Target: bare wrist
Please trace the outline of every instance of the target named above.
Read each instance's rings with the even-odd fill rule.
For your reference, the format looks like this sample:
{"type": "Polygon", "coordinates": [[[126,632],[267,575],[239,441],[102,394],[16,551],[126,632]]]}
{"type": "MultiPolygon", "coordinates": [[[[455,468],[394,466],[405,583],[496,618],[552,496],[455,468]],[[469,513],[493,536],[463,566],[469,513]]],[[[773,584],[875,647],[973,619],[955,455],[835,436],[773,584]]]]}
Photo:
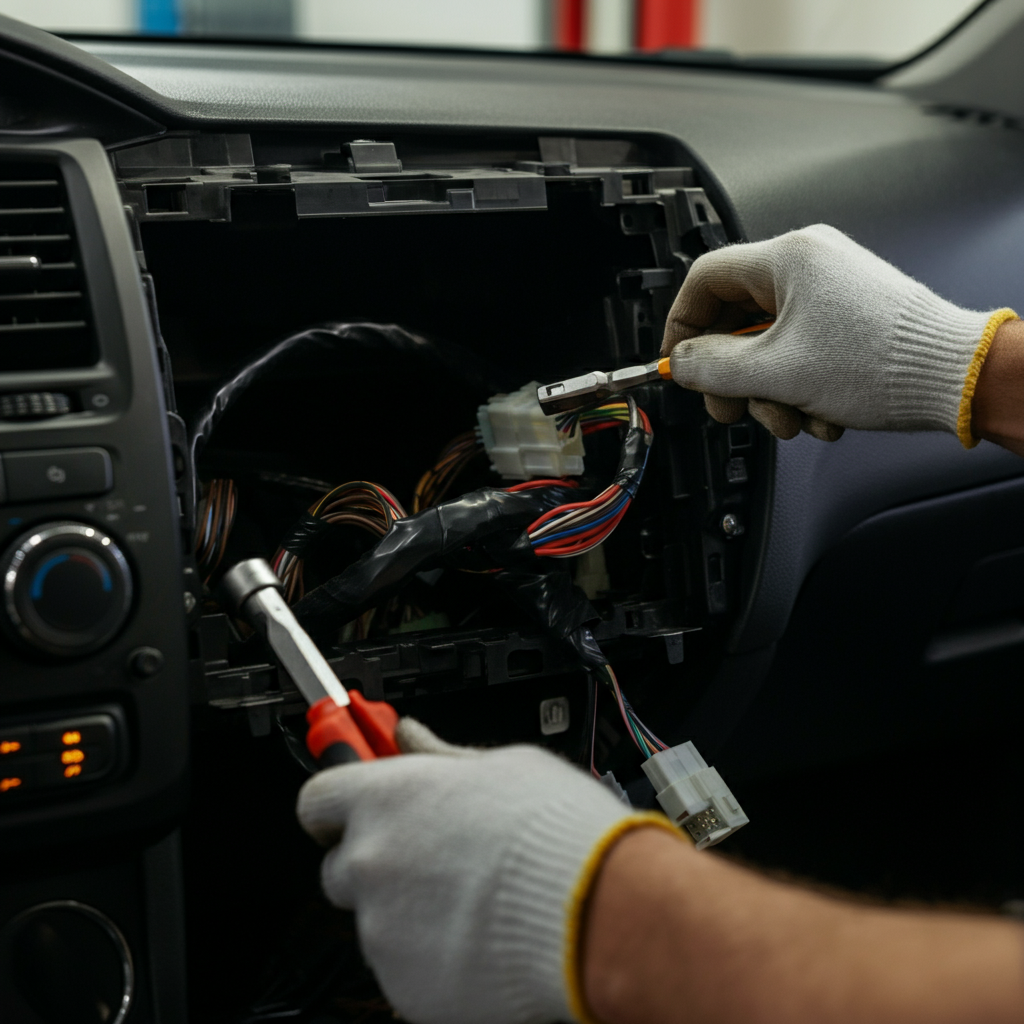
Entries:
{"type": "Polygon", "coordinates": [[[992,441],[1024,456],[1024,320],[1013,320],[1005,323],[998,329],[987,357],[979,375],[972,403],[971,429],[974,436],[992,441]]]}
{"type": "MultiPolygon", "coordinates": [[[[610,849],[593,884],[581,934],[580,967],[584,997],[592,1016],[609,1024],[628,1024],[634,1017],[633,1011],[639,1008],[642,1015],[644,1002],[637,991],[649,980],[637,968],[636,959],[625,951],[639,952],[650,935],[649,898],[657,893],[657,879],[664,878],[665,869],[674,874],[681,856],[697,856],[691,845],[660,829],[646,828],[628,833],[610,849]]],[[[656,900],[655,906],[672,897],[662,891],[656,900]]]]}

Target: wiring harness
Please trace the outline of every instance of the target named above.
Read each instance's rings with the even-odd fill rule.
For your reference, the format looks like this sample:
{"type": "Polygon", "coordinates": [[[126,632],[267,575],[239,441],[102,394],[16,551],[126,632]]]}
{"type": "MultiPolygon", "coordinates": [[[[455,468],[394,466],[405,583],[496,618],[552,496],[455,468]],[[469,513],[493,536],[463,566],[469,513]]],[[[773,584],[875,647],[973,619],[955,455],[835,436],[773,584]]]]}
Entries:
{"type": "Polygon", "coordinates": [[[608,538],[628,510],[642,479],[653,437],[653,431],[648,417],[637,405],[631,395],[625,401],[608,404],[583,413],[573,413],[559,418],[558,426],[564,433],[580,429],[586,435],[626,423],[628,427],[623,443],[619,466],[612,483],[593,499],[560,506],[546,513],[529,525],[527,533],[534,552],[538,555],[556,558],[572,557],[594,548],[608,538]]]}
{"type": "Polygon", "coordinates": [[[210,481],[199,505],[193,549],[204,583],[208,583],[223,559],[227,542],[233,527],[237,511],[237,486],[233,480],[217,478],[210,481]]]}
{"type": "MultiPolygon", "coordinates": [[[[343,623],[355,623],[357,635],[367,635],[373,612],[391,602],[411,575],[430,565],[474,563],[514,590],[550,633],[573,644],[592,679],[595,697],[599,683],[611,693],[631,740],[646,759],[667,747],[643,724],[624,695],[616,675],[585,624],[597,616],[568,573],[536,560],[573,558],[595,548],[609,537],[627,513],[643,477],[653,436],[650,420],[631,395],[557,417],[557,432],[570,437],[625,427],[617,472],[607,487],[591,498],[574,479],[534,479],[503,488],[485,488],[446,501],[457,479],[486,450],[480,428],[452,438],[414,487],[410,514],[386,487],[362,479],[341,484],[314,501],[283,538],[272,563],[300,620],[311,632],[329,640],[343,623]],[[340,574],[306,594],[305,559],[310,546],[325,531],[339,525],[356,526],[378,539],[375,546],[340,574]]],[[[193,423],[189,448],[192,465],[221,418],[253,381],[276,371],[286,359],[299,350],[350,347],[411,356],[429,367],[461,375],[466,385],[494,390],[484,371],[461,353],[391,324],[327,323],[285,338],[249,362],[214,392],[193,423]]],[[[223,560],[237,510],[237,487],[231,479],[210,480],[200,505],[193,549],[207,584],[223,560]]],[[[593,699],[590,745],[591,770],[597,701],[593,699]]]]}
{"type": "MultiPolygon", "coordinates": [[[[567,633],[565,638],[571,643],[595,684],[600,683],[611,693],[628,735],[641,754],[648,759],[669,747],[641,721],[622,690],[617,675],[598,644],[586,622],[582,622],[567,633]]],[[[594,766],[594,755],[597,715],[597,702],[593,695],[590,703],[589,712],[591,716],[590,741],[590,768],[595,777],[601,778],[594,766]]],[[[544,611],[543,603],[538,601],[539,610],[544,611]]]]}
{"type": "MultiPolygon", "coordinates": [[[[622,691],[617,677],[611,665],[607,663],[593,670],[596,677],[608,687],[613,695],[629,736],[646,759],[661,751],[665,750],[669,747],[650,731],[638,717],[622,691]]],[[[591,747],[591,772],[598,776],[593,764],[593,730],[592,728],[591,747]]],[[[595,705],[593,729],[596,729],[596,707],[595,705]]]]}
{"type": "Polygon", "coordinates": [[[304,554],[313,540],[332,525],[353,525],[379,537],[386,535],[395,521],[408,515],[397,498],[388,490],[380,485],[365,481],[353,481],[334,488],[310,506],[307,512],[291,529],[274,556],[272,566],[284,585],[286,600],[291,603],[304,597],[304,554]]]}
{"type": "Polygon", "coordinates": [[[433,467],[425,472],[417,483],[412,500],[412,512],[417,513],[428,507],[436,504],[447,495],[459,474],[476,458],[484,453],[484,448],[480,430],[478,428],[459,435],[446,445],[438,457],[433,467]]]}

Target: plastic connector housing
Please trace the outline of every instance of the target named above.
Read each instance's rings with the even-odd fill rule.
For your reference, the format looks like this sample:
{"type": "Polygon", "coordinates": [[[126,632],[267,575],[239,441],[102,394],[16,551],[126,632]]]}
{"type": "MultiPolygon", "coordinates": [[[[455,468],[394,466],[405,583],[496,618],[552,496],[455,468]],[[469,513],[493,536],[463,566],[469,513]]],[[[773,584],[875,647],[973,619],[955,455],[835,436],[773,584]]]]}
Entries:
{"type": "Polygon", "coordinates": [[[570,436],[559,432],[554,418],[545,414],[537,399],[538,382],[531,382],[513,393],[494,396],[478,409],[478,421],[485,449],[494,470],[506,479],[525,480],[535,477],[579,476],[584,470],[584,451],[581,433],[578,429],[570,436]]]}
{"type": "Polygon", "coordinates": [[[654,787],[659,804],[670,819],[690,835],[698,850],[716,845],[750,821],[716,769],[708,766],[691,741],[654,754],[641,766],[654,787]]]}

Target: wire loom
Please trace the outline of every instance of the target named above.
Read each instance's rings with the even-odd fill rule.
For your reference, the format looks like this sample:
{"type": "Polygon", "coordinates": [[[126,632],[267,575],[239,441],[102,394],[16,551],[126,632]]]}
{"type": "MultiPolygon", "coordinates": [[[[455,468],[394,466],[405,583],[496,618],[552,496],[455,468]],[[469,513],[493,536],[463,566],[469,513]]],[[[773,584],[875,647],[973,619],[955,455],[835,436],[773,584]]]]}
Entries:
{"type": "Polygon", "coordinates": [[[394,522],[387,534],[369,551],[340,574],[309,593],[293,607],[297,619],[316,640],[331,640],[341,624],[394,595],[412,574],[435,565],[471,546],[500,567],[502,558],[508,561],[534,557],[524,529],[545,512],[553,511],[578,491],[564,483],[551,486],[537,486],[514,490],[483,488],[394,522]]]}
{"type": "MultiPolygon", "coordinates": [[[[599,544],[615,529],[631,502],[642,479],[653,434],[649,420],[630,396],[625,403],[629,425],[623,442],[618,469],[610,485],[594,498],[567,504],[566,498],[579,494],[573,483],[551,480],[534,480],[506,489],[483,488],[408,517],[394,519],[380,541],[349,568],[302,598],[293,608],[299,621],[314,637],[323,638],[362,611],[392,596],[414,572],[474,545],[481,546],[497,568],[510,568],[533,556],[571,557],[599,544]]],[[[322,528],[303,519],[298,530],[284,545],[286,551],[305,548],[310,534],[322,528]]],[[[554,624],[546,612],[545,623],[550,630],[554,624]]],[[[617,421],[619,409],[606,418],[617,421]]],[[[566,628],[560,638],[566,638],[571,630],[566,628]]]]}
{"type": "MultiPolygon", "coordinates": [[[[579,415],[584,433],[590,433],[616,425],[626,416],[629,426],[624,439],[618,469],[610,485],[593,499],[566,505],[546,513],[528,527],[529,541],[537,554],[557,558],[565,558],[579,555],[603,542],[615,529],[629,507],[642,479],[653,437],[650,421],[631,396],[627,396],[626,402],[601,407],[579,415]]],[[[558,423],[561,430],[568,433],[577,428],[576,417],[563,417],[558,423]]]]}
{"type": "MultiPolygon", "coordinates": [[[[536,557],[571,558],[601,544],[622,520],[642,480],[653,433],[647,416],[630,395],[624,400],[561,417],[556,424],[565,434],[580,429],[585,435],[628,423],[618,469],[611,483],[598,496],[566,504],[569,496],[580,496],[574,481],[534,480],[506,489],[482,489],[433,507],[423,508],[442,497],[463,467],[481,451],[480,439],[473,431],[454,439],[417,485],[411,517],[384,488],[360,480],[335,489],[318,502],[294,525],[275,559],[275,570],[281,575],[298,619],[317,640],[333,642],[341,624],[393,597],[411,575],[434,564],[484,557],[502,584],[538,617],[548,632],[572,644],[590,673],[611,689],[631,737],[646,757],[665,746],[643,726],[622,694],[615,675],[586,625],[597,617],[567,572],[542,569],[536,557]],[[303,597],[302,560],[308,546],[331,523],[350,522],[382,536],[380,541],[351,567],[303,597]]],[[[326,323],[284,338],[252,360],[219,387],[193,422],[188,451],[193,472],[200,452],[223,415],[255,380],[278,368],[293,353],[307,349],[331,350],[344,345],[411,355],[461,377],[468,385],[494,391],[480,365],[461,353],[391,324],[359,323],[326,323]]],[[[236,497],[232,481],[216,481],[208,493],[196,546],[208,578],[218,566],[234,517],[236,497]]]]}
{"type": "Polygon", "coordinates": [[[329,322],[311,327],[280,340],[246,363],[218,387],[195,418],[190,431],[189,454],[194,471],[200,453],[217,425],[228,410],[255,381],[280,368],[294,355],[303,351],[329,352],[350,349],[381,352],[418,359],[422,366],[431,367],[462,382],[475,391],[491,393],[497,389],[494,368],[484,366],[478,358],[457,346],[432,340],[396,325],[361,321],[357,322],[329,322]]]}
{"type": "MultiPolygon", "coordinates": [[[[565,504],[565,497],[579,492],[566,481],[534,480],[504,490],[482,489],[405,518],[394,519],[379,543],[347,570],[301,599],[294,609],[297,618],[316,639],[330,640],[342,623],[395,594],[413,573],[445,559],[465,561],[467,553],[481,555],[502,567],[494,579],[539,620],[546,632],[572,644],[587,671],[610,690],[631,739],[645,758],[667,747],[643,724],[623,694],[614,671],[588,628],[598,616],[566,570],[548,568],[538,556],[570,558],[603,542],[625,514],[642,479],[653,434],[648,418],[630,396],[627,401],[565,418],[558,424],[565,433],[580,428],[589,433],[628,422],[618,468],[610,485],[594,498],[565,504]]],[[[286,554],[300,554],[325,524],[309,515],[298,523],[283,547],[286,554]]],[[[467,438],[459,438],[454,448],[472,454],[467,438]]],[[[591,737],[591,772],[595,772],[591,737]]]]}
{"type": "MultiPolygon", "coordinates": [[[[611,483],[597,496],[566,504],[568,496],[580,497],[575,481],[533,480],[505,489],[485,488],[437,505],[463,468],[483,450],[477,431],[455,437],[417,484],[411,517],[386,488],[362,480],[344,484],[323,495],[294,525],[275,556],[274,567],[282,579],[299,621],[319,641],[333,642],[341,624],[393,597],[412,574],[434,565],[485,561],[499,583],[540,620],[547,632],[572,644],[592,679],[602,681],[613,694],[629,735],[646,758],[666,746],[643,725],[622,693],[613,670],[587,627],[598,617],[567,571],[547,567],[537,556],[559,559],[578,555],[602,543],[622,520],[641,482],[653,436],[650,420],[630,397],[563,416],[556,421],[559,430],[570,435],[578,428],[585,435],[627,424],[618,469],[611,483]],[[311,542],[334,523],[350,523],[382,537],[380,541],[351,567],[304,597],[303,558],[311,542]]],[[[280,368],[293,354],[305,350],[331,351],[348,346],[410,356],[460,379],[473,390],[498,391],[483,364],[460,349],[424,338],[391,323],[325,323],[286,337],[262,352],[220,385],[197,415],[190,432],[188,458],[193,487],[198,456],[224,414],[254,381],[280,368]]],[[[234,519],[238,496],[233,481],[215,480],[206,493],[195,540],[197,556],[207,581],[219,566],[234,519]]],[[[593,730],[591,726],[591,769],[593,773],[593,730]]],[[[596,700],[591,709],[596,724],[596,700]]]]}

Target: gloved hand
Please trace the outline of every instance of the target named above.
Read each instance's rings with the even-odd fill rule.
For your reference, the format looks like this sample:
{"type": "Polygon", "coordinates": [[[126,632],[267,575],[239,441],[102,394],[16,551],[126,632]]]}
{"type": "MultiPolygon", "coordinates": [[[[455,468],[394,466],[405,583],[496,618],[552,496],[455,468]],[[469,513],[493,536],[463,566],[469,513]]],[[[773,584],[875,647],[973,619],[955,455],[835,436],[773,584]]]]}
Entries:
{"type": "Polygon", "coordinates": [[[585,1019],[576,960],[582,906],[605,851],[627,830],[654,824],[682,837],[661,814],[634,814],[602,786],[571,765],[536,747],[516,746],[480,751],[449,746],[413,719],[402,719],[396,732],[400,748],[418,753],[331,768],[312,777],[299,793],[298,814],[303,827],[323,845],[333,845],[322,864],[324,893],[337,906],[355,909],[361,949],[396,1011],[412,1024],[532,1024],[585,1019]]]}
{"type": "Polygon", "coordinates": [[[977,444],[971,433],[971,403],[977,378],[997,327],[1016,316],[1011,310],[972,313],[944,300],[834,228],[819,224],[762,242],[729,246],[703,255],[694,263],[669,314],[661,355],[671,355],[671,372],[677,384],[704,392],[708,412],[720,422],[735,422],[747,411],[780,438],[794,437],[802,428],[823,440],[836,440],[845,427],[882,430],[945,430],[956,434],[967,448],[977,444]],[[762,334],[733,336],[729,332],[748,322],[752,313],[774,314],[776,323],[762,334]]]}

